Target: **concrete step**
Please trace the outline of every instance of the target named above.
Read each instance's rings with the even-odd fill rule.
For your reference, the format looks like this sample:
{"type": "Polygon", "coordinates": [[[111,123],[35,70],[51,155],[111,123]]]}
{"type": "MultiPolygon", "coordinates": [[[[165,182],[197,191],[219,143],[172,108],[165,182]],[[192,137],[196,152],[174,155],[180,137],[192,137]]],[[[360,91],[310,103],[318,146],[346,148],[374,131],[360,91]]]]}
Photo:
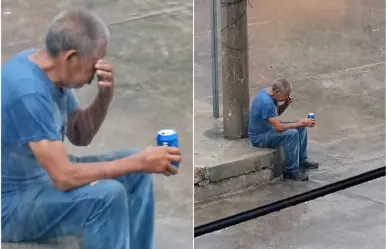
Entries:
{"type": "Polygon", "coordinates": [[[195,203],[199,203],[216,197],[221,195],[266,182],[270,181],[275,177],[281,175],[283,166],[283,152],[272,149],[264,149],[252,147],[248,139],[228,140],[223,137],[223,128],[222,119],[216,119],[212,118],[207,104],[195,99],[195,130],[194,175],[195,203]]]}
{"type": "Polygon", "coordinates": [[[283,164],[283,157],[281,151],[270,149],[251,148],[246,140],[239,140],[237,143],[241,146],[226,149],[223,152],[223,158],[209,164],[196,164],[196,162],[201,160],[195,160],[195,179],[194,183],[195,195],[195,203],[206,201],[225,194],[252,186],[268,182],[274,178],[281,175],[283,164]]]}

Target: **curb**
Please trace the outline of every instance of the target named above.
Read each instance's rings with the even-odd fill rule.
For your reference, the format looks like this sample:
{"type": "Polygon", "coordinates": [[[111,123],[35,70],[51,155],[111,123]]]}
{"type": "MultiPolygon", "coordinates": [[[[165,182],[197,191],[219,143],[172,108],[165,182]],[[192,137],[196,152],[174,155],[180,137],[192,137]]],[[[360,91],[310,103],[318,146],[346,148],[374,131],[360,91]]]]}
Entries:
{"type": "Polygon", "coordinates": [[[214,165],[200,166],[195,166],[194,173],[194,185],[195,203],[201,202],[235,191],[246,188],[250,186],[268,182],[282,174],[284,154],[282,150],[266,149],[255,148],[255,150],[250,150],[244,155],[231,161],[219,163],[214,165]]]}

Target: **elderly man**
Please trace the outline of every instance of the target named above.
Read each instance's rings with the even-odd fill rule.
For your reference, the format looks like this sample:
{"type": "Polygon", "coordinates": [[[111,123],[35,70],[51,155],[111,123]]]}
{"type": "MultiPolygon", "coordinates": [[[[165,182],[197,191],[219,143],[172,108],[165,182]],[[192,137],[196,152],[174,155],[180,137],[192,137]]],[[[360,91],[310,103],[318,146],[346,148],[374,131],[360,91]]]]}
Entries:
{"type": "Polygon", "coordinates": [[[291,95],[292,86],[289,82],[283,79],[279,79],[271,87],[262,89],[256,96],[252,104],[248,129],[249,137],[254,147],[274,148],[282,146],[286,154],[285,168],[283,174],[284,179],[290,179],[298,181],[303,181],[308,180],[308,176],[299,169],[301,168],[310,169],[314,169],[318,168],[318,164],[307,160],[307,127],[314,127],[316,121],[305,118],[295,122],[282,122],[279,117],[287,108],[293,99],[291,95]]]}
{"type": "Polygon", "coordinates": [[[2,241],[13,242],[42,239],[65,235],[83,235],[85,248],[92,249],[151,249],[154,245],[154,203],[151,173],[176,174],[178,170],[171,163],[181,161],[180,149],[167,147],[154,147],[140,151],[132,149],[114,152],[98,156],[76,157],[67,155],[63,142],[65,135],[73,145],[85,146],[90,143],[104,120],[113,95],[114,79],[111,65],[104,60],[110,35],[106,25],[94,14],[84,9],[62,11],[53,21],[49,27],[45,40],[45,48],[41,50],[26,50],[19,53],[2,66],[2,95],[1,104],[2,140],[2,241]],[[98,81],[98,93],[93,103],[85,109],[80,108],[78,101],[72,89],[81,87],[92,82],[96,74],[98,81]]]}

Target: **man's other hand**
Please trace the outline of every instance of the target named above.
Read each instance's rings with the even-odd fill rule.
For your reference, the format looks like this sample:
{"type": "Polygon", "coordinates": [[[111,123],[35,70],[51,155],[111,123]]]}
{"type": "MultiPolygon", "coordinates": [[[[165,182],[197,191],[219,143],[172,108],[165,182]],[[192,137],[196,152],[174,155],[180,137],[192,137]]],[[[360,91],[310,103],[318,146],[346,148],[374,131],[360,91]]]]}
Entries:
{"type": "Polygon", "coordinates": [[[159,146],[155,147],[149,147],[140,152],[140,154],[142,157],[143,171],[150,173],[162,173],[167,176],[174,175],[178,173],[178,168],[172,165],[172,162],[181,162],[181,152],[179,148],[163,146],[159,146]]]}
{"type": "Polygon", "coordinates": [[[305,118],[301,120],[301,122],[303,125],[303,126],[311,128],[315,126],[315,120],[313,119],[305,118]]]}

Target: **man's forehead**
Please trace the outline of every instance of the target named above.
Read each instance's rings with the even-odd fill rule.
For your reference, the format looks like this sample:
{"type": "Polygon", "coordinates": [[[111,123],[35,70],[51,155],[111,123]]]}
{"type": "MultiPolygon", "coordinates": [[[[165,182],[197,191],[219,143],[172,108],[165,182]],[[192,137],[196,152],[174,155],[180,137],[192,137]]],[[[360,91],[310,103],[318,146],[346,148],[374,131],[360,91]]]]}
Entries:
{"type": "Polygon", "coordinates": [[[108,43],[105,42],[101,43],[98,49],[95,49],[94,53],[93,51],[93,55],[91,59],[92,60],[96,62],[97,61],[100,59],[103,59],[107,54],[107,44],[108,43]]]}
{"type": "Polygon", "coordinates": [[[84,62],[88,63],[92,63],[93,64],[97,63],[98,60],[102,59],[107,55],[104,53],[100,53],[100,52],[98,53],[94,53],[92,56],[86,57],[83,58],[84,62]]]}
{"type": "Polygon", "coordinates": [[[106,55],[107,53],[106,49],[100,49],[99,51],[95,53],[93,57],[94,57],[94,61],[95,60],[103,59],[106,55]]]}

